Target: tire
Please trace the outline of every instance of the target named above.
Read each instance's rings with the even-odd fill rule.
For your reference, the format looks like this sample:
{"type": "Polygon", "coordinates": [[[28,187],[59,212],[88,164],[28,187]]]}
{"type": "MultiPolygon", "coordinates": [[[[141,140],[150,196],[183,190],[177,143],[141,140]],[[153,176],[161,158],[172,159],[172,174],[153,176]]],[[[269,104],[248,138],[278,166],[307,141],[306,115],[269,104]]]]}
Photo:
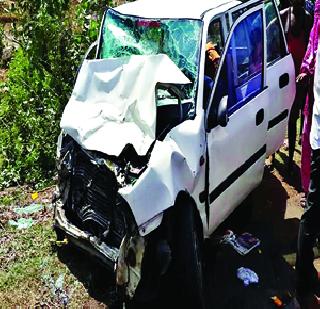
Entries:
{"type": "Polygon", "coordinates": [[[203,237],[196,216],[197,214],[191,202],[188,198],[184,198],[181,204],[177,205],[177,210],[175,218],[174,239],[174,245],[172,249],[173,265],[173,269],[175,276],[176,289],[179,303],[179,306],[185,308],[195,308],[200,309],[204,308],[204,297],[203,292],[204,288],[203,275],[203,264],[202,257],[203,237]]]}

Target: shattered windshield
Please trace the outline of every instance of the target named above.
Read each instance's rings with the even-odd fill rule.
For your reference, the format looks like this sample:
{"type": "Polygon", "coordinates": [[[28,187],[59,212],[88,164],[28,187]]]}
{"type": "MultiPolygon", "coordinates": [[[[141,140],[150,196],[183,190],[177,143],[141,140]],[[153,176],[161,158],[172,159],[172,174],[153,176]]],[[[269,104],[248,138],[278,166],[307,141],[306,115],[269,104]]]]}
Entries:
{"type": "Polygon", "coordinates": [[[113,10],[108,10],[104,22],[102,30],[102,41],[100,53],[100,58],[113,58],[128,57],[132,55],[147,55],[166,54],[191,81],[190,85],[181,86],[184,96],[183,100],[191,102],[194,110],[199,64],[198,66],[201,35],[201,30],[202,24],[200,20],[174,19],[147,19],[134,16],[123,15],[113,10]]]}

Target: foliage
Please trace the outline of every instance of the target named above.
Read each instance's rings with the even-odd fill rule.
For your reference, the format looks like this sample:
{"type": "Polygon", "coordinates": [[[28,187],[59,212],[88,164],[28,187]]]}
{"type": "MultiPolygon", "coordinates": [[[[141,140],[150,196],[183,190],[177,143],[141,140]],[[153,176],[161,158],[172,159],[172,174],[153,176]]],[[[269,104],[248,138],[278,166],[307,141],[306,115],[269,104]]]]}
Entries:
{"type": "Polygon", "coordinates": [[[4,29],[2,25],[0,23],[0,68],[2,65],[2,56],[4,48],[4,44],[3,40],[4,34],[4,29]]]}
{"type": "Polygon", "coordinates": [[[59,120],[72,89],[77,69],[89,44],[97,38],[99,29],[99,22],[105,1],[99,0],[84,0],[80,1],[62,0],[17,0],[17,11],[21,22],[15,27],[15,35],[20,43],[20,47],[14,56],[10,64],[7,79],[0,87],[0,188],[22,182],[38,184],[52,176],[55,166],[55,154],[56,142],[59,131],[59,120]]]}

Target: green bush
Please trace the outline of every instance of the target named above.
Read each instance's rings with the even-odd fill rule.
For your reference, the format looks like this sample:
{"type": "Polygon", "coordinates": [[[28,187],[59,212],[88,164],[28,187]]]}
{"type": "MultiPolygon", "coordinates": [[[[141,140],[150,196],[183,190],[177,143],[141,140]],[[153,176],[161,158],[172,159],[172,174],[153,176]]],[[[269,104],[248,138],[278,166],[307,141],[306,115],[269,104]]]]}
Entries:
{"type": "Polygon", "coordinates": [[[97,38],[100,15],[93,18],[96,12],[102,13],[103,1],[83,1],[79,2],[66,0],[17,0],[17,12],[21,18],[21,22],[16,27],[15,35],[20,40],[20,46],[9,65],[9,69],[6,81],[0,85],[0,188],[20,183],[39,184],[52,177],[55,169],[55,156],[56,142],[59,132],[59,119],[72,90],[75,74],[84,54],[90,43],[97,38]]]}
{"type": "Polygon", "coordinates": [[[4,44],[3,40],[4,34],[4,29],[2,25],[0,23],[0,69],[2,65],[2,56],[4,48],[4,44]]]}

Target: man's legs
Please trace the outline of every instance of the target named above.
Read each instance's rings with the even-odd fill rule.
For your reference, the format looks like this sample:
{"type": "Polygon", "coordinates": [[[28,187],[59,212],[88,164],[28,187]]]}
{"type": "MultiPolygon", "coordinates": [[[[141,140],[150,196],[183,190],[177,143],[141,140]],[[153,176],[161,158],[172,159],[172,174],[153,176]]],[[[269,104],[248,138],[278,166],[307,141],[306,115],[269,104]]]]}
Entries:
{"type": "MultiPolygon", "coordinates": [[[[299,82],[301,83],[297,83],[296,88],[296,95],[290,112],[288,124],[288,145],[289,151],[288,164],[288,168],[290,172],[292,169],[294,153],[295,149],[297,130],[296,125],[297,127],[297,121],[300,115],[301,114],[302,114],[301,118],[303,118],[303,113],[304,107],[306,100],[306,94],[307,92],[305,83],[299,82]]],[[[301,138],[303,122],[301,122],[299,136],[301,138]]]]}
{"type": "Polygon", "coordinates": [[[288,170],[291,171],[292,169],[294,153],[295,149],[296,139],[296,130],[297,120],[299,116],[299,102],[296,96],[296,98],[292,106],[289,117],[288,126],[288,143],[289,149],[288,166],[288,170]]]}
{"type": "Polygon", "coordinates": [[[307,198],[307,204],[305,212],[301,218],[299,229],[297,249],[297,259],[296,263],[297,281],[297,288],[298,296],[303,297],[309,293],[314,291],[318,282],[317,276],[317,272],[313,264],[314,257],[313,248],[316,240],[319,235],[320,227],[320,149],[312,151],[311,173],[309,190],[307,198]]]}

